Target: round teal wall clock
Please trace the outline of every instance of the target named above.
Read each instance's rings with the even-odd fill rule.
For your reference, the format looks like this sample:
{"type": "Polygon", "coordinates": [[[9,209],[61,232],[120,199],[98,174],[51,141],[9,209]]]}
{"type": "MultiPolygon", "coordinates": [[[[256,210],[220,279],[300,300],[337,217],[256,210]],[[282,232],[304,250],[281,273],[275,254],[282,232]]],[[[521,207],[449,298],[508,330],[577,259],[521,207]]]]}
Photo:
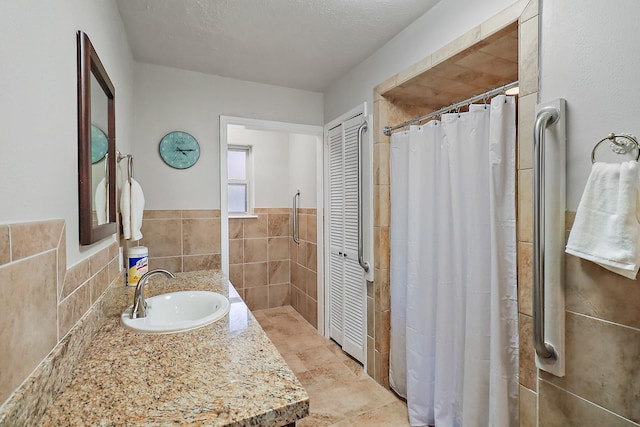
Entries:
{"type": "Polygon", "coordinates": [[[159,144],[159,152],[161,157],[167,165],[177,169],[186,169],[192,166],[198,161],[200,154],[200,148],[196,139],[188,133],[180,131],[174,131],[165,135],[161,140],[159,144]]]}
{"type": "Polygon", "coordinates": [[[106,154],[108,150],[108,139],[106,135],[102,130],[95,126],[91,124],[91,151],[92,165],[102,160],[106,154]]]}

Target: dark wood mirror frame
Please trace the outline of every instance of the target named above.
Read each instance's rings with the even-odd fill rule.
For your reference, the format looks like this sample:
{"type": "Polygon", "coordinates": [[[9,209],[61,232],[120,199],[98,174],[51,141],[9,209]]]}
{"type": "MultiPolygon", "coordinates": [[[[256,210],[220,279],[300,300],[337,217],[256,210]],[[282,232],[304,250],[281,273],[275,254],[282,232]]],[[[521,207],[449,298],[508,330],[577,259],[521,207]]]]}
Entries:
{"type": "Polygon", "coordinates": [[[114,87],[88,37],[84,32],[78,30],[77,37],[78,83],[78,163],[79,193],[79,236],[81,245],[89,245],[116,233],[116,185],[115,181],[116,169],[115,126],[115,92],[114,87]],[[108,204],[107,220],[105,224],[98,225],[93,223],[92,200],[92,183],[91,126],[92,122],[91,109],[91,78],[92,74],[103,90],[107,98],[107,126],[108,148],[107,156],[108,192],[107,198],[108,204]]]}

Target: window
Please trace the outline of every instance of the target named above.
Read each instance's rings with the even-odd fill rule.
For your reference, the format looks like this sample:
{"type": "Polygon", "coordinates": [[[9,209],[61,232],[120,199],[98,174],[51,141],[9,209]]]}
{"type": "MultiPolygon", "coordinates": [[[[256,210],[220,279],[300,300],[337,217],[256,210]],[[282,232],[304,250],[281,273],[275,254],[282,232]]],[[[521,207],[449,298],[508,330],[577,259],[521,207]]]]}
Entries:
{"type": "Polygon", "coordinates": [[[252,186],[251,177],[251,146],[228,146],[227,162],[228,178],[228,212],[231,214],[252,214],[251,197],[252,186]]]}

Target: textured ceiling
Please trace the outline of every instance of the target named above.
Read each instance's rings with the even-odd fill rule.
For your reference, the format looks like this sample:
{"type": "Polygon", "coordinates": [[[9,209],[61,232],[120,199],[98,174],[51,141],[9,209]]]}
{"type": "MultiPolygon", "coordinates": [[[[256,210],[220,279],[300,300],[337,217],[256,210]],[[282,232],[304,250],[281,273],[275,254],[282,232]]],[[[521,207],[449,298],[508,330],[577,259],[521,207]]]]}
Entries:
{"type": "Polygon", "coordinates": [[[245,80],[314,91],[324,91],[329,85],[371,54],[440,0],[117,0],[118,4],[135,60],[245,80]]]}

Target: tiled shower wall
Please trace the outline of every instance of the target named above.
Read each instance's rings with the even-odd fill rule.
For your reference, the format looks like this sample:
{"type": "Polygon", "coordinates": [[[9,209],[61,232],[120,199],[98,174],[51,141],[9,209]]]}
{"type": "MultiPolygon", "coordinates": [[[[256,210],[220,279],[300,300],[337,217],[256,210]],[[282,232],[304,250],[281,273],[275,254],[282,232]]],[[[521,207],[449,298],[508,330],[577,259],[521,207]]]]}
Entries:
{"type": "Polygon", "coordinates": [[[0,405],[13,392],[103,294],[110,284],[120,284],[123,279],[118,266],[118,246],[116,242],[67,270],[66,265],[66,249],[65,224],[63,220],[0,225],[0,344],[0,405]]]}
{"type": "Polygon", "coordinates": [[[289,251],[290,223],[289,219],[291,210],[287,208],[255,208],[255,218],[229,218],[229,272],[230,280],[251,310],[276,307],[290,304],[290,258],[289,251]]]}
{"type": "Polygon", "coordinates": [[[292,236],[290,241],[291,279],[291,306],[299,313],[312,325],[317,329],[317,310],[318,306],[317,283],[317,209],[301,208],[298,211],[299,244],[294,243],[292,236]]]}

